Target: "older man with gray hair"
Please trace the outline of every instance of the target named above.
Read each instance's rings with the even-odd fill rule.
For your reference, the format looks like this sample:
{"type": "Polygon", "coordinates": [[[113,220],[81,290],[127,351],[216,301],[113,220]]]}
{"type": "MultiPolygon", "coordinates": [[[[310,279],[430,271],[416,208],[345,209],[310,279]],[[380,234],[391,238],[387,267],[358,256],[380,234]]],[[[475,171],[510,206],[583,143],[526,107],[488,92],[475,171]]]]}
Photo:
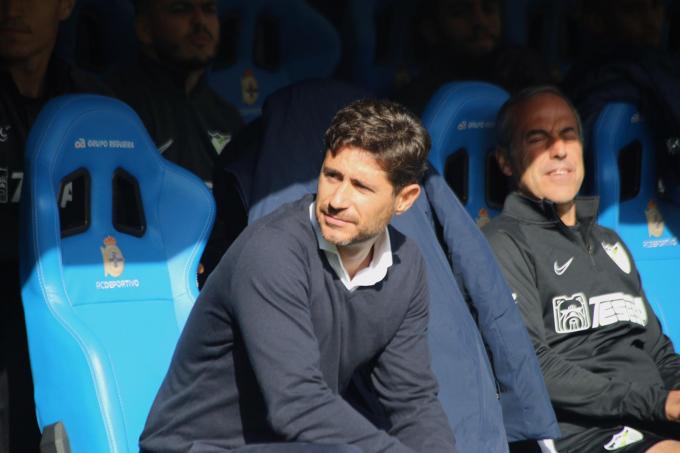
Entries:
{"type": "Polygon", "coordinates": [[[629,252],[618,234],[596,224],[597,197],[576,197],[584,178],[583,141],[579,116],[571,103],[556,87],[544,86],[527,89],[511,97],[501,109],[497,121],[498,144],[497,159],[503,173],[512,179],[517,190],[507,197],[501,215],[491,221],[484,229],[511,287],[535,348],[562,433],[555,443],[559,452],[680,452],[678,422],[680,414],[680,358],[665,335],[644,294],[639,276],[629,252]]]}

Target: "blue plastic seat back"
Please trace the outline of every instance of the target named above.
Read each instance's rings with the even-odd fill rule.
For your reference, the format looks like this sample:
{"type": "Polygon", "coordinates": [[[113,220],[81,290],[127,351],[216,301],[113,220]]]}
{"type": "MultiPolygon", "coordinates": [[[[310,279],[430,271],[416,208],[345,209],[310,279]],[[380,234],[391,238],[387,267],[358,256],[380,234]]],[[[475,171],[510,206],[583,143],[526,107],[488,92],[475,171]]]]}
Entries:
{"type": "Polygon", "coordinates": [[[59,56],[83,69],[97,73],[105,73],[118,66],[131,62],[136,54],[135,50],[138,46],[134,29],[134,10],[133,3],[129,0],[77,0],[71,15],[60,27],[55,51],[59,56]]]}
{"type": "Polygon", "coordinates": [[[392,92],[395,87],[403,86],[416,74],[418,69],[413,57],[415,51],[413,39],[413,18],[417,8],[417,0],[350,0],[347,4],[343,28],[343,37],[347,59],[351,66],[351,78],[354,83],[367,88],[379,95],[386,95],[392,92]]]}
{"type": "Polygon", "coordinates": [[[677,236],[680,232],[680,207],[657,198],[657,172],[654,142],[649,126],[632,103],[611,103],[604,108],[595,123],[592,134],[592,147],[595,176],[594,187],[601,200],[599,223],[618,232],[629,248],[638,267],[646,294],[666,333],[676,345],[680,344],[680,298],[677,287],[677,274],[680,267],[680,247],[677,236]]]}
{"type": "Polygon", "coordinates": [[[562,71],[567,67],[568,62],[565,58],[565,52],[576,53],[573,42],[580,37],[574,38],[573,28],[575,19],[571,13],[578,10],[577,0],[503,0],[503,39],[509,45],[534,48],[541,56],[550,69],[562,71]]]}
{"type": "Polygon", "coordinates": [[[482,82],[453,82],[443,86],[433,95],[423,114],[423,123],[431,135],[432,147],[429,158],[431,164],[439,173],[443,175],[471,216],[481,226],[497,213],[502,206],[506,192],[506,182],[495,161],[495,123],[497,112],[509,96],[504,90],[494,85],[482,82]]]}
{"type": "Polygon", "coordinates": [[[23,187],[21,257],[22,295],[26,321],[39,427],[62,421],[65,425],[74,452],[134,452],[149,409],[169,364],[180,332],[197,295],[196,271],[214,216],[214,202],[208,189],[197,177],[161,157],[136,114],[121,101],[99,96],[74,94],[51,101],[40,114],[30,134],[26,152],[26,180],[23,187]],[[73,183],[73,200],[79,192],[86,200],[85,226],[62,235],[57,198],[63,198],[59,188],[74,175],[84,175],[86,191],[73,183]],[[143,211],[139,228],[131,228],[129,218],[139,205],[143,211]]]}
{"type": "Polygon", "coordinates": [[[219,4],[223,35],[222,52],[209,76],[212,87],[224,98],[238,108],[245,121],[250,121],[259,115],[265,98],[274,91],[293,82],[309,78],[321,78],[331,76],[340,58],[340,40],[337,32],[330,23],[303,0],[221,0],[219,4]]]}

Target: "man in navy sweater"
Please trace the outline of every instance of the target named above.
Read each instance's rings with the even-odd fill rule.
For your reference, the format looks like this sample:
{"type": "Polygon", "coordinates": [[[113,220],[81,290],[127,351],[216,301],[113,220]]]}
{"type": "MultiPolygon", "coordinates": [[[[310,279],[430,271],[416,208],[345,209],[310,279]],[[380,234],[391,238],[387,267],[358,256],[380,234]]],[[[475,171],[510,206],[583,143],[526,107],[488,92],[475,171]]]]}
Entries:
{"type": "Polygon", "coordinates": [[[430,368],[427,338],[428,297],[424,263],[416,244],[388,226],[392,217],[408,210],[420,194],[418,179],[424,172],[430,137],[415,117],[399,105],[384,101],[356,101],[337,113],[325,135],[326,155],[320,173],[317,193],[284,206],[248,227],[237,239],[210,276],[186,324],[167,375],[156,398],[140,441],[142,451],[393,452],[455,452],[453,435],[437,398],[437,384],[430,368]],[[346,399],[353,379],[376,398],[387,425],[380,429],[346,399]]]}

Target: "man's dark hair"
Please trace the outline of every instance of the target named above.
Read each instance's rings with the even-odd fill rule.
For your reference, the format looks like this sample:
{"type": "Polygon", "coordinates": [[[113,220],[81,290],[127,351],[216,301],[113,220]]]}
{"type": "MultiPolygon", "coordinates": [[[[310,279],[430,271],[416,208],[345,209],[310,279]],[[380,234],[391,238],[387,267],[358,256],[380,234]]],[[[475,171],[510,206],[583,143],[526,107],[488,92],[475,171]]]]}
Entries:
{"type": "Polygon", "coordinates": [[[497,114],[496,123],[496,142],[498,147],[506,153],[509,159],[513,159],[512,143],[517,124],[515,112],[522,105],[529,100],[539,95],[546,94],[550,94],[558,97],[565,101],[575,116],[577,124],[577,133],[582,144],[583,142],[583,133],[581,121],[577,110],[569,98],[558,88],[552,85],[541,85],[526,88],[511,96],[503,105],[497,114]]]}
{"type": "Polygon", "coordinates": [[[415,115],[399,104],[385,100],[364,99],[353,102],[336,113],[324,137],[326,150],[334,153],[347,146],[359,148],[372,154],[386,173],[396,193],[407,185],[418,181],[427,168],[427,157],[431,144],[430,136],[415,115]]]}

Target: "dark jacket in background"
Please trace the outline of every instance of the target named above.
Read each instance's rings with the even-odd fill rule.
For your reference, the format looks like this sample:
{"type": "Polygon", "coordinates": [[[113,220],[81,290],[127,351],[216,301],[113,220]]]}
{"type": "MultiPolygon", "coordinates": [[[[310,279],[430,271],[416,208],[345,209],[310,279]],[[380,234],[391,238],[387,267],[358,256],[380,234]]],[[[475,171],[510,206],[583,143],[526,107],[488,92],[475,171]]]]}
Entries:
{"type": "MultiPolygon", "coordinates": [[[[137,112],[162,155],[169,160],[191,171],[203,180],[212,189],[215,164],[236,132],[240,129],[242,122],[238,111],[209,87],[206,78],[202,77],[191,93],[185,93],[185,77],[173,69],[140,53],[137,64],[113,74],[108,80],[116,96],[128,104],[137,112]]],[[[202,259],[207,274],[216,265],[225,249],[224,245],[225,239],[217,234],[225,230],[218,217],[202,259]]]]}
{"type": "MultiPolygon", "coordinates": [[[[588,146],[596,120],[605,105],[614,102],[627,102],[637,105],[650,127],[656,147],[659,176],[663,179],[665,191],[659,194],[680,203],[680,101],[680,61],[677,57],[650,49],[623,47],[619,46],[611,48],[596,48],[589,51],[571,67],[562,84],[565,93],[571,98],[578,110],[582,120],[588,160],[592,159],[593,150],[588,146]]],[[[591,183],[587,177],[585,188],[589,190],[591,183]]]]}
{"type": "Polygon", "coordinates": [[[30,128],[45,103],[52,98],[69,93],[93,93],[106,95],[110,93],[106,86],[91,75],[78,70],[55,57],[50,61],[46,75],[45,92],[40,98],[28,98],[20,94],[9,72],[0,71],[0,381],[0,452],[5,450],[8,432],[10,451],[38,452],[39,434],[37,426],[23,312],[21,304],[18,270],[19,206],[24,170],[24,148],[30,128]]]}
{"type": "Polygon", "coordinates": [[[438,89],[444,84],[455,81],[485,81],[499,86],[512,93],[533,85],[551,83],[551,77],[547,66],[533,50],[517,47],[501,47],[481,57],[474,59],[453,56],[442,51],[442,57],[426,62],[422,71],[412,82],[394,93],[393,98],[406,106],[418,115],[422,115],[429,101],[438,89]]]}

